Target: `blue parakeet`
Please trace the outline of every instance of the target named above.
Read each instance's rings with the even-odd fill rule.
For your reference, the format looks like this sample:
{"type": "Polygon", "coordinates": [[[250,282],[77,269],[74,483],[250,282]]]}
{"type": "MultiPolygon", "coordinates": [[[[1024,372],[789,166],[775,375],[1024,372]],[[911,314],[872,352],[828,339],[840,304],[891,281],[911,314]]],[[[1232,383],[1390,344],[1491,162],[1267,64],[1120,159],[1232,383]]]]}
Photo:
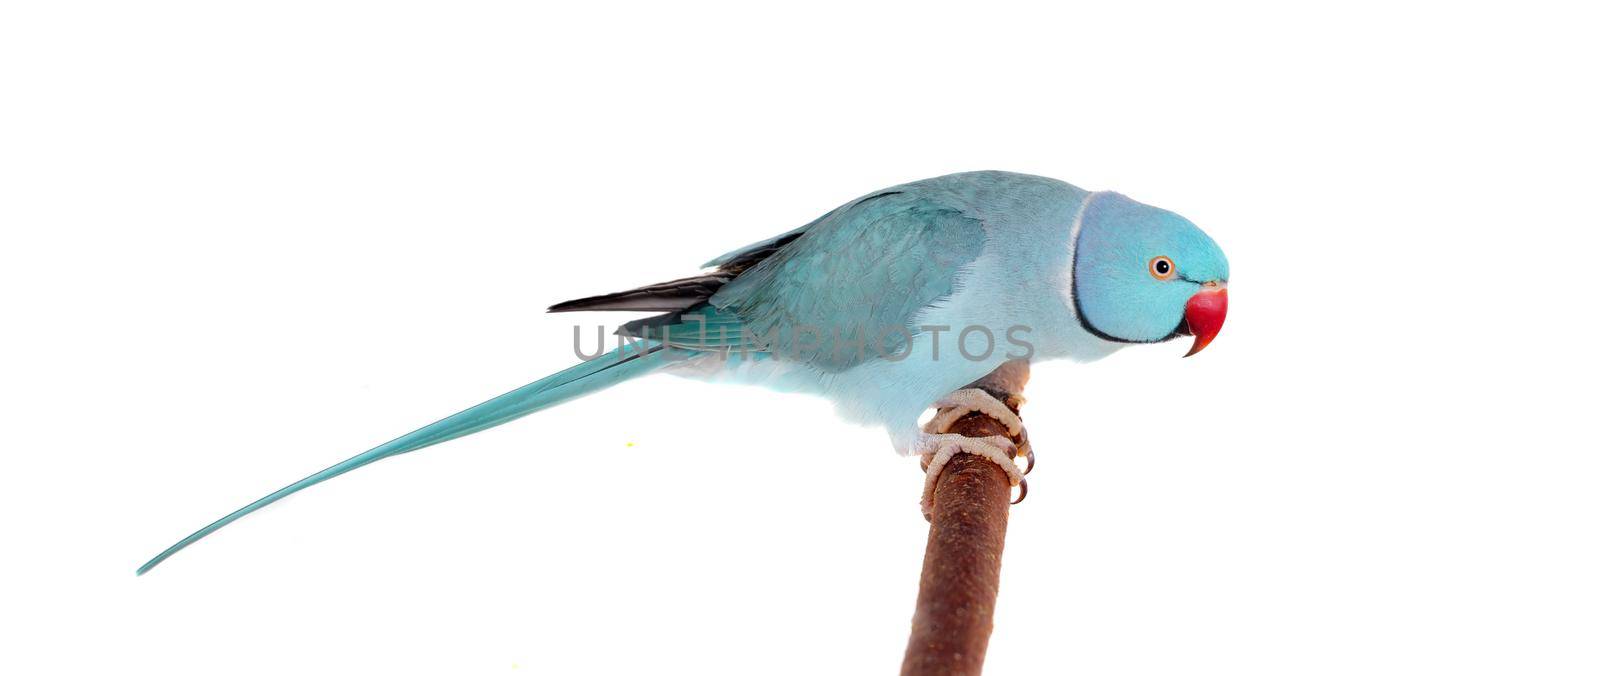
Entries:
{"type": "Polygon", "coordinates": [[[701,379],[753,384],[826,397],[848,420],[885,427],[898,453],[936,454],[956,445],[990,444],[984,455],[1016,451],[1011,440],[972,441],[917,424],[922,413],[937,402],[990,412],[1021,425],[1012,414],[980,391],[963,389],[1010,360],[1096,360],[1126,346],[1193,335],[1192,355],[1218,334],[1226,314],[1228,263],[1219,247],[1190,220],[1115,193],[1086,191],[1054,179],[1014,173],[983,171],[937,177],[877,191],[844,204],[800,228],[712,259],[698,276],[556,304],[550,311],[645,311],[662,313],[623,324],[617,349],[420,428],[284,487],[202,528],[156,556],[137,571],[141,574],[220,527],[295,492],[375,461],[474,433],[646,374],[660,372],[701,379]]]}

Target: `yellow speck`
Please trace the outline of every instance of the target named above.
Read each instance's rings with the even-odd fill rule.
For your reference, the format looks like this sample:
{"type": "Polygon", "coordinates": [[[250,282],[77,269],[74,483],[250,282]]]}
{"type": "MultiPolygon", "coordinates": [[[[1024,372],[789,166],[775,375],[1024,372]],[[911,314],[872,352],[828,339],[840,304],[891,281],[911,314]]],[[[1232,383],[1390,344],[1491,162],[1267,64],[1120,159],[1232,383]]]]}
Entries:
{"type": "Polygon", "coordinates": [[[635,446],[635,442],[626,442],[626,447],[630,447],[630,448],[635,446]]]}

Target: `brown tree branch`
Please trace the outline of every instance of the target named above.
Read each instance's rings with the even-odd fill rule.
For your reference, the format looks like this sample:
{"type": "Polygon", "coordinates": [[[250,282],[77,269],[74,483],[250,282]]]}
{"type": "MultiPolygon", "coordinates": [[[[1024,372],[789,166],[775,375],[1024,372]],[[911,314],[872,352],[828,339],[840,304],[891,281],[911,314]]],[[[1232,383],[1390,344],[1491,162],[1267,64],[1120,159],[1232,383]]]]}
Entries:
{"type": "MultiPolygon", "coordinates": [[[[992,627],[1011,493],[1010,481],[1006,472],[985,457],[959,452],[947,463],[937,480],[930,519],[930,528],[911,635],[902,667],[902,676],[980,675],[992,627]]],[[[987,390],[1016,412],[1022,403],[1021,393],[1028,378],[1028,363],[1013,360],[971,386],[987,390]]],[[[948,431],[970,437],[1008,436],[1006,425],[980,413],[972,413],[958,420],[948,431]]]]}

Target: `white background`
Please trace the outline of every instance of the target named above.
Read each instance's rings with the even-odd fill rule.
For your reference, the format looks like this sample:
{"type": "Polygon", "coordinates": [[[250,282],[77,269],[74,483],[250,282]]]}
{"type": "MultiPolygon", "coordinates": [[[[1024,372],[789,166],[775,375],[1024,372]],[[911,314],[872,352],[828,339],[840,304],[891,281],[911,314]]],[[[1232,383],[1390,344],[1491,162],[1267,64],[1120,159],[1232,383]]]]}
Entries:
{"type": "Polygon", "coordinates": [[[9,673],[894,674],[905,646],[926,528],[915,506],[922,475],[876,431],[840,424],[823,401],[653,377],[469,439],[374,465],[259,512],[137,579],[133,568],[184,534],[278,486],[436,418],[572,363],[570,317],[541,314],[551,302],[689,274],[706,258],[794,227],[861,193],[913,179],[985,167],[1044,174],[1174,209],[1207,228],[1232,259],[1232,316],[1217,343],[1192,360],[1178,343],[1127,350],[1100,363],[1036,365],[1025,417],[1042,458],[1027,502],[1013,510],[989,674],[1593,674],[1600,670],[1600,465],[1595,442],[1596,119],[1593,16],[1523,2],[1512,10],[1341,3],[1322,11],[1263,5],[935,6],[504,4],[200,3],[9,3],[0,13],[0,302],[4,463],[0,475],[0,670],[9,673]]]}

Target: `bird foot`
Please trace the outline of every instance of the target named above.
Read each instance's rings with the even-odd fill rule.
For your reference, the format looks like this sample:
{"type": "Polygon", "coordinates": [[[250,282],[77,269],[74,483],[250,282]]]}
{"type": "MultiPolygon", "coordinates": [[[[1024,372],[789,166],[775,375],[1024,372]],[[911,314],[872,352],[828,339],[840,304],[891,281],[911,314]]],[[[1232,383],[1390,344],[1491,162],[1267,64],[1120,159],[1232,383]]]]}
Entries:
{"type": "Polygon", "coordinates": [[[924,515],[931,518],[934,494],[938,478],[944,467],[957,453],[966,452],[989,459],[1005,471],[1012,486],[1022,486],[1018,502],[1027,494],[1025,472],[1014,462],[1019,449],[1012,440],[1001,436],[975,438],[958,434],[936,433],[925,433],[918,438],[913,447],[913,453],[922,456],[922,462],[925,472],[925,483],[921,504],[924,515]]]}
{"type": "MultiPolygon", "coordinates": [[[[935,416],[923,426],[923,432],[934,435],[947,433],[950,427],[958,420],[971,413],[982,413],[1005,425],[1014,445],[1013,457],[1027,457],[1028,463],[1022,474],[1032,473],[1036,460],[1026,430],[1018,414],[1009,406],[984,389],[969,388],[956,391],[933,404],[938,410],[935,416]]],[[[1016,398],[1015,405],[1020,408],[1023,402],[1020,395],[1011,395],[1016,398]]]]}
{"type": "Polygon", "coordinates": [[[1014,437],[1019,436],[1023,429],[1023,424],[1019,416],[1004,403],[985,390],[976,388],[969,388],[956,391],[934,403],[934,407],[940,410],[924,427],[924,431],[933,434],[944,433],[957,420],[970,413],[977,412],[985,414],[1006,425],[1009,434],[1014,437]]]}

